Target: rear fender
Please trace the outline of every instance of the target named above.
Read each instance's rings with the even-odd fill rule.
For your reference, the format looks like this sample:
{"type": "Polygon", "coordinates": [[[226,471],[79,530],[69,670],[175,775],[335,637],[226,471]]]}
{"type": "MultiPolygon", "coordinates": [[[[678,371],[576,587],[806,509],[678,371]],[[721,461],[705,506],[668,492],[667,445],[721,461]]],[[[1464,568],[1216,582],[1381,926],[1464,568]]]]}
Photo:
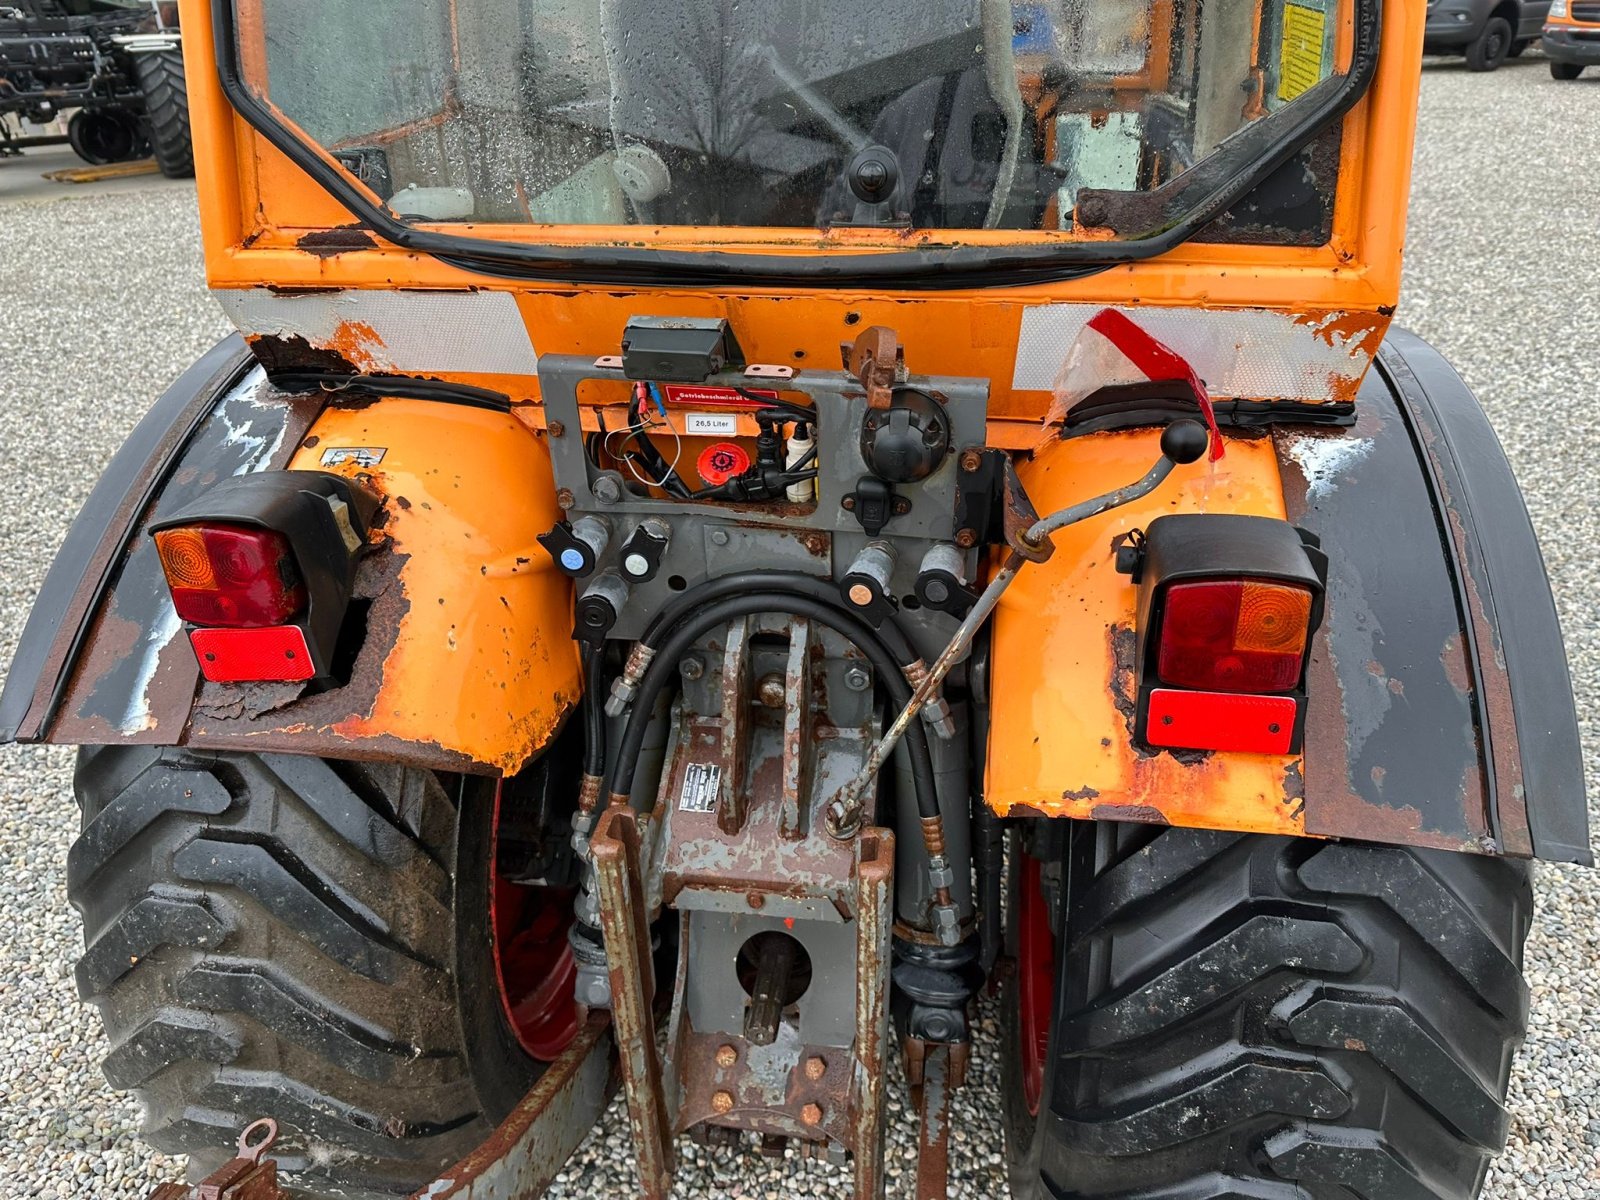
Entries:
{"type": "MultiPolygon", "coordinates": [[[[1439,355],[1413,335],[1395,330],[1360,388],[1352,427],[1276,430],[1269,435],[1231,436],[1222,462],[1181,468],[1146,499],[1063,531],[1051,560],[1023,571],[996,613],[991,656],[992,715],[986,796],[1001,815],[1133,820],[1252,832],[1349,838],[1581,862],[1590,862],[1579,742],[1565,655],[1539,548],[1508,464],[1475,398],[1439,355]],[[1170,512],[1231,512],[1285,518],[1318,536],[1329,559],[1326,611],[1310,656],[1305,746],[1301,755],[1151,751],[1134,744],[1136,588],[1114,569],[1115,549],[1130,531],[1170,512]]],[[[1018,470],[1037,509],[1045,513],[1137,477],[1158,455],[1156,430],[1089,434],[1055,444],[1018,470]]]]}
{"type": "Polygon", "coordinates": [[[236,337],[176,383],[117,456],[67,537],[28,623],[0,707],[6,740],[79,744],[140,743],[391,760],[438,769],[514,772],[534,755],[559,727],[581,692],[577,654],[571,638],[571,587],[534,540],[557,520],[554,485],[545,442],[509,412],[433,400],[384,398],[329,403],[325,394],[286,393],[270,384],[236,337]],[[359,478],[383,498],[369,552],[360,560],[353,596],[366,628],[355,627],[353,663],[339,685],[316,690],[300,684],[204,684],[165,585],[149,528],[231,475],[284,468],[333,471],[359,478]]]}

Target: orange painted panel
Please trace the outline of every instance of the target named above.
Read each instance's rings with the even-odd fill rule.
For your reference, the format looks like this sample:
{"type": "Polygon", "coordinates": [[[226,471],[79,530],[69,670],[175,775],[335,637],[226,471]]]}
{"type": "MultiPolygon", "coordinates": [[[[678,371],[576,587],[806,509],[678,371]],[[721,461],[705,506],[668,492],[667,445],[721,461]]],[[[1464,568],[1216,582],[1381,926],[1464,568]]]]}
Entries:
{"type": "Polygon", "coordinates": [[[407,605],[395,631],[371,630],[368,637],[393,636],[371,711],[353,714],[333,727],[336,734],[355,743],[389,737],[430,744],[512,773],[548,742],[581,694],[581,671],[571,632],[571,586],[534,539],[558,518],[549,455],[543,440],[510,415],[440,403],[387,398],[359,409],[329,409],[319,418],[290,468],[331,470],[365,478],[384,495],[384,532],[402,562],[397,576],[407,605]],[[376,466],[321,466],[322,454],[334,447],[382,448],[384,457],[376,466]]]}
{"type": "MultiPolygon", "coordinates": [[[[1163,485],[1142,500],[1057,533],[1053,558],[1024,568],[999,605],[993,627],[990,737],[986,799],[1001,814],[1159,821],[1177,825],[1289,834],[1304,833],[1301,756],[1237,753],[1151,754],[1132,746],[1135,586],[1113,568],[1117,538],[1163,514],[1208,511],[1283,517],[1284,509],[1278,467],[1271,439],[1230,438],[1222,461],[1178,467],[1163,485]]],[[[1053,444],[1018,473],[1041,515],[1138,479],[1159,456],[1157,430],[1093,434],[1053,444]]]]}

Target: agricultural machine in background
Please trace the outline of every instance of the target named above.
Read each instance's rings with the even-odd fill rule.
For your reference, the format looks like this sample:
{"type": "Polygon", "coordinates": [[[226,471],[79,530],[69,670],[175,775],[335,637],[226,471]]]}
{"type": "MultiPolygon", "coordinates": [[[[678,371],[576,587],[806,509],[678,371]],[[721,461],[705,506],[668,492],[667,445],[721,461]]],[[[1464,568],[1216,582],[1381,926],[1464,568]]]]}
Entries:
{"type": "Polygon", "coordinates": [[[69,142],[76,155],[91,165],[105,165],[154,156],[163,174],[177,178],[194,174],[176,2],[169,0],[10,0],[0,6],[0,157],[12,156],[29,146],[69,142]],[[22,122],[45,127],[64,117],[67,122],[66,135],[28,131],[22,122]]]}
{"type": "Polygon", "coordinates": [[[999,988],[1006,1162],[1014,1197],[1466,1200],[1506,1138],[1505,1088],[1529,1003],[1519,969],[1532,907],[1528,860],[1590,861],[1576,726],[1556,612],[1516,484],[1479,406],[1438,353],[1394,327],[1425,6],[1364,0],[879,1],[393,0],[380,23],[356,0],[188,0],[183,12],[209,284],[237,329],[161,397],[101,478],[46,581],[0,701],[6,738],[81,745],[69,891],[86,924],[77,985],[106,1021],[110,1081],[139,1095],[151,1144],[188,1155],[203,1195],[534,1197],[622,1088],[643,1196],[668,1194],[679,1138],[835,1162],[860,1198],[885,1191],[884,1111],[897,1057],[920,1123],[917,1195],[944,1195],[951,1095],[969,1071],[974,996],[999,988]]]}

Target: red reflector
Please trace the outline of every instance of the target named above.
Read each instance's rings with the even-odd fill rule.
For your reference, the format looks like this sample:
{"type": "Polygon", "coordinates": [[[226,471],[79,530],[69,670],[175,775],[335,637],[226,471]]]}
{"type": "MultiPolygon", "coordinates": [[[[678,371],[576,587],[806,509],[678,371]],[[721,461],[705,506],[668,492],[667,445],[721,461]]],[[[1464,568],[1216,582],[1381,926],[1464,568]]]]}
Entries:
{"type": "Polygon", "coordinates": [[[314,673],[313,661],[300,627],[291,625],[248,629],[194,629],[189,634],[203,677],[212,682],[296,681],[310,679],[314,673]]]}
{"type": "Polygon", "coordinates": [[[1260,580],[1231,579],[1172,584],[1167,590],[1161,621],[1157,675],[1161,682],[1183,688],[1237,692],[1281,692],[1293,689],[1299,683],[1309,624],[1312,597],[1306,588],[1260,580]]]}
{"type": "Polygon", "coordinates": [[[737,443],[727,442],[717,442],[706,448],[699,456],[697,463],[697,471],[705,483],[712,486],[719,486],[731,478],[741,474],[749,468],[751,460],[747,452],[737,443]]]}
{"type": "Polygon", "coordinates": [[[280,626],[303,607],[307,600],[286,537],[274,531],[235,525],[194,525],[162,530],[155,534],[158,551],[178,615],[187,622],[199,625],[227,627],[280,626]]]}
{"type": "Polygon", "coordinates": [[[1297,701],[1291,697],[1242,695],[1226,693],[1154,689],[1150,695],[1145,740],[1153,746],[1174,748],[1288,754],[1297,715],[1297,701]]]}

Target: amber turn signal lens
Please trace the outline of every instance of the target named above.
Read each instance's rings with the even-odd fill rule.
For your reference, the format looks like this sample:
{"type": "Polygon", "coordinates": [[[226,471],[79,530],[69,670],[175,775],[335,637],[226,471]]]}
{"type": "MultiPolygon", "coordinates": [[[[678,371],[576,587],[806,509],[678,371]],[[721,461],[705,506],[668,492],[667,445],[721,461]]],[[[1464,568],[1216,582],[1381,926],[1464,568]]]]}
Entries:
{"type": "Polygon", "coordinates": [[[200,527],[182,527],[159,531],[154,535],[161,563],[170,586],[206,589],[216,588],[216,581],[202,531],[200,527]]]}
{"type": "Polygon", "coordinates": [[[1301,654],[1305,648],[1311,609],[1311,594],[1305,588],[1268,582],[1247,582],[1242,585],[1234,641],[1234,649],[1301,654]]]}
{"type": "Polygon", "coordinates": [[[1230,693],[1266,693],[1291,691],[1299,682],[1309,630],[1312,598],[1307,588],[1269,581],[1233,579],[1175,583],[1167,589],[1158,637],[1157,674],[1162,683],[1181,688],[1230,693]]]}

